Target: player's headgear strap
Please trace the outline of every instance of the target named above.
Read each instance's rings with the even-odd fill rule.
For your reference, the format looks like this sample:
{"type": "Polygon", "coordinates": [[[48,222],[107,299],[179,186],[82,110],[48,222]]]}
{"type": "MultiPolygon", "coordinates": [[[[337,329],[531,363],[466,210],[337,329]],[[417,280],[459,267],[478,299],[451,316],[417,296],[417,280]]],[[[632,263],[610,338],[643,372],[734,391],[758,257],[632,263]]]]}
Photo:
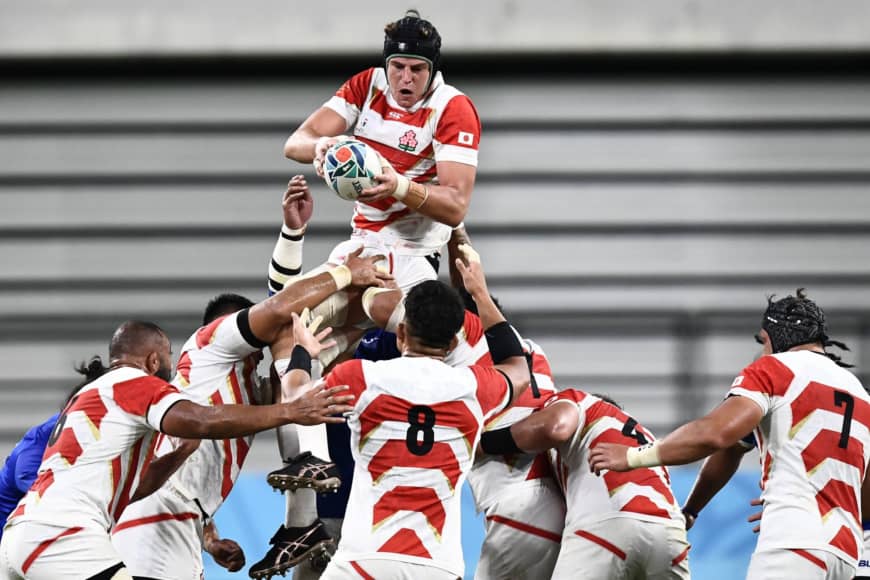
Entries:
{"type": "MultiPolygon", "coordinates": [[[[802,344],[819,343],[826,347],[831,346],[836,346],[845,350],[850,350],[844,343],[830,339],[827,334],[826,319],[823,311],[815,302],[807,298],[803,288],[799,288],[794,296],[790,296],[774,301],[772,296],[768,298],[768,305],[762,320],[762,327],[769,335],[773,352],[780,353],[802,344]]],[[[840,357],[831,353],[825,353],[840,366],[852,366],[841,362],[840,357]]]]}
{"type": "Polygon", "coordinates": [[[386,64],[393,57],[419,58],[428,62],[431,70],[428,88],[431,84],[440,62],[441,37],[432,23],[419,17],[419,13],[410,9],[402,19],[388,24],[385,28],[385,34],[383,55],[386,64]]]}

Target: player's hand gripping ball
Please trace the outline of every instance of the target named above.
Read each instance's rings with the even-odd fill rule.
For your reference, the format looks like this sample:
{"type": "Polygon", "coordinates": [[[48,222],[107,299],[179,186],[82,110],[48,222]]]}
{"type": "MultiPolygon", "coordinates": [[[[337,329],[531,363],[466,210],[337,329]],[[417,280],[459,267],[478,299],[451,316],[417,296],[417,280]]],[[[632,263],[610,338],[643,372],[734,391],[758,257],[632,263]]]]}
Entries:
{"type": "Polygon", "coordinates": [[[345,140],[337,143],[330,147],[325,154],[323,168],[325,181],[332,191],[341,198],[350,201],[355,201],[363,190],[378,185],[374,178],[382,172],[380,157],[376,151],[362,142],[353,140],[345,140]]]}

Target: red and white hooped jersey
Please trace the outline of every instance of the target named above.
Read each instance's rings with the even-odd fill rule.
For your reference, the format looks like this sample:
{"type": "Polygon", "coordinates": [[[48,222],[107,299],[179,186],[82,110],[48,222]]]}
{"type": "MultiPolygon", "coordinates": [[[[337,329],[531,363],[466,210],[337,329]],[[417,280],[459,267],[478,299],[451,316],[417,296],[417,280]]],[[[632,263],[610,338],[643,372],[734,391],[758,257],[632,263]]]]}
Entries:
{"type": "Polygon", "coordinates": [[[109,530],[128,503],[141,475],[153,459],[157,434],[164,416],[171,406],[184,398],[172,384],[132,367],[121,367],[110,371],[82,388],[69,403],[61,415],[45,450],[37,479],[9,518],[9,522],[33,521],[61,526],[80,526],[109,530]]]}
{"type": "Polygon", "coordinates": [[[457,346],[450,351],[444,360],[445,364],[454,367],[459,367],[476,365],[491,366],[493,363],[488,348],[488,344],[485,338],[485,330],[479,317],[470,311],[465,311],[463,326],[457,334],[457,346]]]}
{"type": "Polygon", "coordinates": [[[748,397],[759,405],[765,414],[755,431],[761,457],[763,516],[757,549],[815,549],[831,552],[856,566],[863,538],[861,522],[861,487],[870,454],[870,398],[857,378],[822,354],[803,350],[761,357],[743,370],[733,383],[728,395],[748,397]]]}
{"type": "Polygon", "coordinates": [[[342,531],[342,538],[336,558],[350,561],[364,558],[392,559],[439,567],[461,577],[464,569],[460,538],[461,519],[459,490],[469,470],[485,419],[510,404],[511,393],[505,378],[496,368],[476,366],[455,369],[431,357],[405,357],[379,362],[355,360],[339,364],[325,379],[328,386],[347,384],[356,398],[355,407],[348,420],[351,431],[351,449],[355,462],[353,484],[342,531]]]}
{"type": "Polygon", "coordinates": [[[575,404],[579,412],[580,421],[574,436],[555,450],[555,468],[557,477],[565,494],[567,507],[566,532],[581,529],[587,523],[615,517],[625,517],[656,522],[671,522],[684,526],[684,518],[671,490],[669,476],[666,467],[642,468],[623,472],[605,471],[600,477],[591,472],[587,461],[589,449],[600,443],[616,443],[635,447],[655,441],[654,436],[620,408],[600,398],[577,389],[567,389],[554,396],[546,404],[575,404]]]}
{"type": "MultiPolygon", "coordinates": [[[[518,490],[517,486],[535,486],[545,479],[553,480],[553,474],[547,453],[543,453],[536,455],[522,454],[508,455],[498,455],[478,454],[468,478],[478,511],[485,511],[497,501],[501,493],[518,490]]],[[[549,362],[542,348],[531,340],[523,339],[524,348],[532,354],[532,372],[538,392],[538,397],[531,386],[524,391],[509,408],[495,415],[488,420],[485,426],[486,431],[508,427],[530,415],[534,411],[542,407],[556,392],[549,362]]]]}
{"type": "MultiPolygon", "coordinates": [[[[185,343],[177,364],[177,373],[173,381],[180,391],[196,402],[203,405],[238,404],[252,404],[252,396],[256,374],[256,360],[252,355],[259,353],[263,345],[250,332],[247,325],[248,310],[246,309],[217,319],[196,331],[185,343]]],[[[170,478],[171,484],[188,499],[196,499],[208,516],[213,516],[230,492],[241,470],[254,437],[254,435],[232,439],[218,440],[203,440],[198,448],[170,478]]],[[[169,437],[162,437],[157,452],[158,457],[172,451],[173,445],[169,437]]]]}
{"type": "MultiPolygon", "coordinates": [[[[392,164],[396,171],[417,182],[437,182],[437,163],[443,161],[457,162],[476,167],[481,129],[479,117],[470,99],[455,88],[445,83],[440,72],[436,73],[430,92],[410,109],[401,108],[390,95],[386,71],[382,68],[370,68],[350,78],[324,106],[338,113],[347,122],[347,129],[354,128],[354,137],[373,147],[392,164]]],[[[451,228],[413,211],[402,203],[390,198],[373,204],[356,202],[352,225],[355,231],[379,232],[386,236],[397,239],[396,248],[401,254],[426,255],[439,250],[450,237],[451,228]]]]}

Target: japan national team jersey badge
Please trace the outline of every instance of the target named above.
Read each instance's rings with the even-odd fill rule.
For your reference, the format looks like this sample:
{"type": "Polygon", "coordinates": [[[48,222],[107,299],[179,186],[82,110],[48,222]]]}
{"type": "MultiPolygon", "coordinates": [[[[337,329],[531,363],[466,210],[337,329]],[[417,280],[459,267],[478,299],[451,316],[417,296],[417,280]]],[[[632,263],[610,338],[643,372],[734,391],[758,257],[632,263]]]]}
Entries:
{"type": "Polygon", "coordinates": [[[412,130],[409,130],[400,137],[398,147],[400,149],[407,152],[410,152],[415,150],[418,144],[417,137],[416,133],[412,130]]]}

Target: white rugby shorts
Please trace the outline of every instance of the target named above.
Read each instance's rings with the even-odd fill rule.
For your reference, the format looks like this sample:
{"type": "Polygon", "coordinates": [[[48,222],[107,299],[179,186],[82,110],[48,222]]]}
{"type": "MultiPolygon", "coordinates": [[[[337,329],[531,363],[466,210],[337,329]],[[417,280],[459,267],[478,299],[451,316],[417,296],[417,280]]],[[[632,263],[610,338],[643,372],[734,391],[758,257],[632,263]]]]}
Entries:
{"type": "MultiPolygon", "coordinates": [[[[112,545],[109,535],[102,529],[62,526],[29,521],[23,521],[6,528],[0,543],[0,579],[7,580],[57,580],[63,578],[78,578],[95,576],[119,564],[123,560],[112,545]]],[[[114,574],[113,580],[122,580],[131,578],[124,568],[114,574]]]]}
{"type": "Polygon", "coordinates": [[[577,571],[582,570],[584,580],[688,580],[690,576],[688,562],[689,545],[683,525],[652,522],[629,517],[612,517],[605,520],[584,525],[581,529],[575,529],[571,526],[566,527],[562,540],[561,550],[552,576],[553,580],[569,580],[577,577],[577,571]]]}
{"type": "Polygon", "coordinates": [[[130,504],[124,511],[120,520],[112,532],[112,542],[132,575],[167,580],[201,580],[203,573],[202,546],[202,515],[196,503],[183,497],[169,485],[165,485],[143,500],[130,504]]]}
{"type": "Polygon", "coordinates": [[[559,553],[565,522],[565,499],[552,480],[542,480],[538,486],[519,485],[515,493],[505,493],[485,512],[485,536],[475,574],[475,580],[485,580],[510,578],[516,580],[534,580],[551,577],[559,553]]]}
{"type": "Polygon", "coordinates": [[[785,549],[773,549],[753,552],[747,573],[746,580],[792,580],[796,579],[807,580],[852,580],[856,572],[855,568],[845,561],[830,552],[819,550],[785,549]]]}

